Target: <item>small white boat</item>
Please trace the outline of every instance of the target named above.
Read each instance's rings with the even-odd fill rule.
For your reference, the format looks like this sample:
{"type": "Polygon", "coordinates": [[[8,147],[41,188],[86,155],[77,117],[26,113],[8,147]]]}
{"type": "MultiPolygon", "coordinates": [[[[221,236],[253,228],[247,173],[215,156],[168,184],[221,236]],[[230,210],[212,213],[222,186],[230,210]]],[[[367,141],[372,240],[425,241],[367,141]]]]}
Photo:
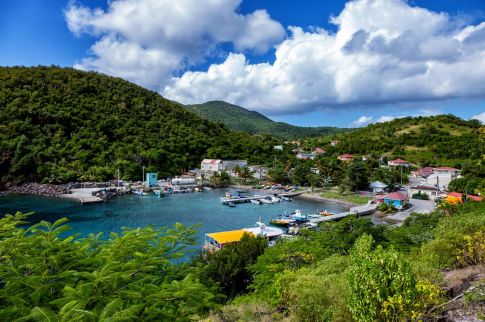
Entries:
{"type": "Polygon", "coordinates": [[[291,202],[291,199],[285,196],[280,196],[280,199],[283,201],[291,202]]]}
{"type": "Polygon", "coordinates": [[[254,204],[260,205],[263,203],[259,200],[253,199],[249,201],[254,204]]]}
{"type": "Polygon", "coordinates": [[[271,199],[264,198],[263,199],[259,199],[262,203],[269,204],[273,204],[273,201],[269,200],[271,199]]]}
{"type": "Polygon", "coordinates": [[[277,203],[281,201],[281,200],[278,196],[274,195],[275,196],[271,196],[271,200],[273,203],[277,203]]]}
{"type": "Polygon", "coordinates": [[[131,191],[133,192],[131,193],[138,195],[147,195],[149,194],[142,189],[135,189],[131,191]]]}
{"type": "Polygon", "coordinates": [[[203,189],[208,191],[213,189],[209,187],[203,187],[203,189]]]}

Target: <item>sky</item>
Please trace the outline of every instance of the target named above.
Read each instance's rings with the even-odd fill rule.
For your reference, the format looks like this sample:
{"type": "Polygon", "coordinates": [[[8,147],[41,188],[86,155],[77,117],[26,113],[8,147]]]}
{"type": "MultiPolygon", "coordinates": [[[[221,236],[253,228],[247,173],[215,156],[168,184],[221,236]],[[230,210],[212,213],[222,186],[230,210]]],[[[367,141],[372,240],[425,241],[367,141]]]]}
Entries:
{"type": "Polygon", "coordinates": [[[96,71],[123,78],[158,92],[165,97],[187,104],[200,103],[211,100],[222,100],[260,112],[275,120],[303,126],[323,126],[356,127],[406,116],[423,116],[447,113],[454,114],[466,119],[477,118],[485,122],[485,0],[370,0],[336,1],[307,0],[291,1],[265,0],[97,0],[0,0],[0,66],[56,65],[96,71]]]}

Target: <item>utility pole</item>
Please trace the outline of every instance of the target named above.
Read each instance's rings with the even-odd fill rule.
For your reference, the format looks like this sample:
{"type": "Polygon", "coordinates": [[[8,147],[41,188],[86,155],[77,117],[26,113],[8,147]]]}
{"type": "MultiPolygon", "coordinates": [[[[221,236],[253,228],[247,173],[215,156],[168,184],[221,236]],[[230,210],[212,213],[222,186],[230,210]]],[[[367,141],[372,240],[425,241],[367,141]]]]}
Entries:
{"type": "Polygon", "coordinates": [[[120,170],[118,167],[118,173],[117,186],[119,189],[120,183],[120,170]]]}
{"type": "Polygon", "coordinates": [[[144,187],[145,183],[145,179],[144,181],[145,177],[145,173],[144,172],[145,166],[142,166],[142,184],[144,187]]]}

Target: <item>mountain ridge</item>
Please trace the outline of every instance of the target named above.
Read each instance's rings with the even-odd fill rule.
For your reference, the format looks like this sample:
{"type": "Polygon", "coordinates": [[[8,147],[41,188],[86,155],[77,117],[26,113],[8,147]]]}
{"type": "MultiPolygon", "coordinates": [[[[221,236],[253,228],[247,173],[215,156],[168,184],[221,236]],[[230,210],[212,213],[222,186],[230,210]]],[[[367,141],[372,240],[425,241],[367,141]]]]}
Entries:
{"type": "Polygon", "coordinates": [[[335,127],[326,126],[318,127],[304,127],[296,126],[283,122],[276,122],[256,111],[249,110],[240,106],[221,101],[210,101],[200,104],[184,105],[189,110],[204,118],[222,123],[228,127],[234,130],[246,132],[252,134],[270,134],[276,137],[287,139],[295,139],[307,137],[314,137],[338,133],[348,131],[348,129],[343,129],[335,127]]]}

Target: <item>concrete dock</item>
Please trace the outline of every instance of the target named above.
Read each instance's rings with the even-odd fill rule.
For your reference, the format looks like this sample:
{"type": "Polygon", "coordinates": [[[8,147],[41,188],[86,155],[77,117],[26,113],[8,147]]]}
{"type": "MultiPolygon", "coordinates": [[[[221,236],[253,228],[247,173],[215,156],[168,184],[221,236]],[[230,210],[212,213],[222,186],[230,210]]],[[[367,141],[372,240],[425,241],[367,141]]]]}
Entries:
{"type": "Polygon", "coordinates": [[[66,194],[60,195],[60,197],[65,198],[74,199],[79,201],[84,204],[95,203],[103,202],[104,200],[102,198],[95,196],[92,194],[98,192],[106,188],[79,188],[77,189],[71,189],[71,193],[70,194],[66,194]]]}
{"type": "Polygon", "coordinates": [[[309,222],[316,223],[339,220],[349,216],[355,215],[356,216],[367,215],[372,213],[377,209],[377,205],[375,204],[371,204],[367,205],[352,207],[349,212],[346,212],[327,216],[323,216],[320,218],[312,218],[309,222]]]}
{"type": "Polygon", "coordinates": [[[267,197],[277,196],[278,197],[294,197],[299,195],[303,193],[304,192],[296,192],[290,193],[292,192],[288,193],[280,193],[264,195],[259,195],[244,197],[221,197],[220,200],[224,204],[229,202],[238,203],[250,202],[252,200],[256,200],[263,199],[267,197]]]}

